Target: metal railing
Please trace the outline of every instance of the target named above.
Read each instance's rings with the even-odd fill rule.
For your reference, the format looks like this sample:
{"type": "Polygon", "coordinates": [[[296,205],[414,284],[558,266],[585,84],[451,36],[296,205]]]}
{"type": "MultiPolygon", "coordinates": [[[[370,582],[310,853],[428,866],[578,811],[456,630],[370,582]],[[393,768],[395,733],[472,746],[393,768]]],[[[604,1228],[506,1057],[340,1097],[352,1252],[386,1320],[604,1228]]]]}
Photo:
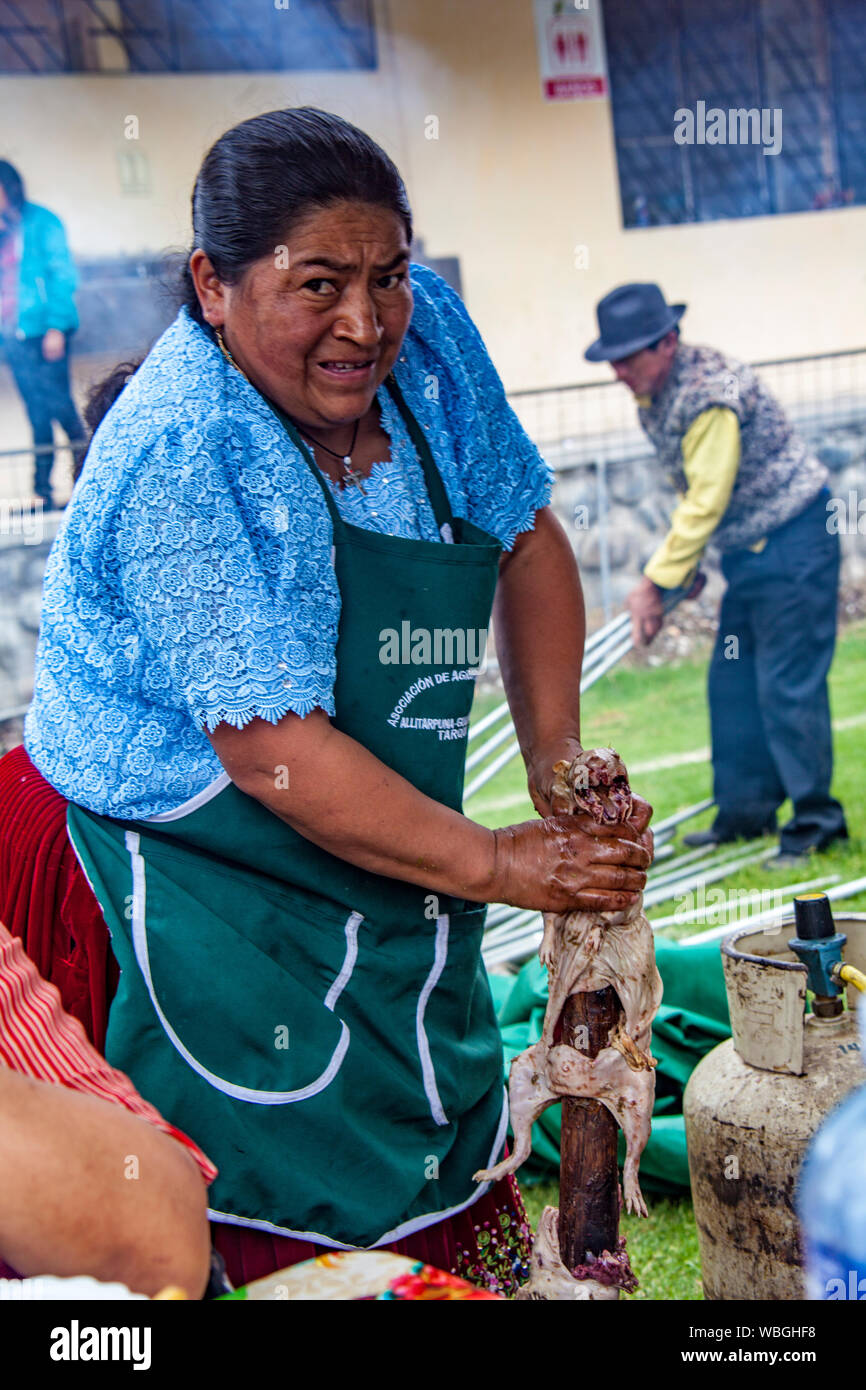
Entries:
{"type": "MultiPolygon", "coordinates": [[[[639,424],[634,399],[624,385],[614,380],[523,390],[509,393],[509,399],[526,430],[556,472],[590,463],[629,463],[653,458],[653,450],[639,424]]],[[[751,364],[793,422],[811,441],[828,430],[866,424],[866,347],[808,356],[756,361],[751,364]]]]}
{"type": "MultiPolygon", "coordinates": [[[[614,606],[611,583],[609,512],[612,502],[623,499],[617,488],[637,469],[652,470],[655,495],[663,494],[663,480],[657,476],[652,448],[639,426],[635,404],[628,390],[616,380],[512,392],[508,397],[527,431],[560,479],[585,474],[587,495],[594,501],[593,529],[597,534],[604,623],[612,621],[614,606]]],[[[752,364],[796,425],[815,447],[837,430],[866,433],[866,348],[854,350],[763,361],[752,364]]],[[[53,445],[0,449],[0,500],[6,508],[17,499],[23,504],[32,497],[33,461],[37,452],[56,451],[52,483],[57,502],[64,504],[71,489],[72,444],[60,443],[53,445]]]]}
{"type": "MultiPolygon", "coordinates": [[[[660,526],[675,504],[675,494],[656,464],[654,449],[639,424],[636,404],[627,388],[616,380],[513,392],[509,402],[560,482],[578,485],[582,501],[589,506],[600,581],[600,605],[604,623],[611,621],[615,607],[611,584],[611,505],[629,501],[642,474],[644,485],[637,490],[653,498],[649,509],[660,526]]],[[[866,348],[815,355],[760,361],[752,364],[769,391],[777,398],[793,424],[814,449],[826,443],[836,431],[866,432],[866,348]]]]}

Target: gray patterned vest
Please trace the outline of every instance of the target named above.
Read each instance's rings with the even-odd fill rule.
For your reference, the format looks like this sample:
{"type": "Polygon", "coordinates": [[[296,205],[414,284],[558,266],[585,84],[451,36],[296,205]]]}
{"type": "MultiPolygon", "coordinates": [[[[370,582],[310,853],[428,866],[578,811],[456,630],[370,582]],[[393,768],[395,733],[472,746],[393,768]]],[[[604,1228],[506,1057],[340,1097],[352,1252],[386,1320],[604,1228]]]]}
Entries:
{"type": "Polygon", "coordinates": [[[680,343],[665,385],[649,407],[639,409],[639,419],[677,491],[686,492],[688,484],[682,465],[681,441],[696,417],[711,407],[727,407],[738,416],[741,441],[741,458],[737,478],[728,506],[712,538],[722,551],[748,547],[800,513],[813,501],[828,478],[827,470],[813,455],[788,422],[780,406],[766,390],[751,367],[710,348],[680,343]]]}

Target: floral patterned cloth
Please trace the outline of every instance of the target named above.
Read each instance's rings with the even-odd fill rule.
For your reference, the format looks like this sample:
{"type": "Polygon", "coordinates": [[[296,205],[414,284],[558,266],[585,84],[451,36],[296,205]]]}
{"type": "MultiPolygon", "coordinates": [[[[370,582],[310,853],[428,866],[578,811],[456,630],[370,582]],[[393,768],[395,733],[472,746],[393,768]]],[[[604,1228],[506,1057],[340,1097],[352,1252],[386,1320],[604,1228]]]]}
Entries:
{"type": "Polygon", "coordinates": [[[222,1300],[291,1301],[496,1301],[503,1296],[485,1291],[464,1280],[424,1262],[391,1253],[360,1252],[330,1252],[277,1273],[256,1283],[221,1296],[222,1300]]]}
{"type": "MultiPolygon", "coordinates": [[[[34,695],[25,726],[25,745],[36,767],[68,799],[100,814],[137,820],[174,810],[209,786],[223,771],[204,731],[224,720],[240,727],[256,716],[275,723],[291,710],[304,716],[317,706],[332,714],[340,599],[331,560],[332,526],[319,486],[263,397],[222,355],[214,338],[182,309],[101,422],[47,563],[34,695]]],[[[501,382],[459,297],[432,270],[413,265],[414,312],[394,374],[427,437],[455,512],[499,537],[507,549],[550,498],[550,473],[508,405],[501,382]]],[[[393,460],[375,465],[366,498],[352,488],[334,492],[343,515],[359,526],[393,535],[439,541],[419,461],[385,389],[378,396],[393,460]]]]}
{"type": "MultiPolygon", "coordinates": [[[[480,1194],[470,1206],[372,1253],[382,1257],[386,1252],[445,1271],[499,1297],[513,1297],[529,1277],[533,1239],[519,1186],[511,1173],[480,1194]]],[[[302,1267],[317,1257],[326,1258],[336,1253],[318,1244],[227,1223],[211,1222],[212,1245],[223,1260],[229,1280],[236,1289],[258,1285],[262,1292],[275,1281],[281,1281],[287,1270],[302,1267]]]]}

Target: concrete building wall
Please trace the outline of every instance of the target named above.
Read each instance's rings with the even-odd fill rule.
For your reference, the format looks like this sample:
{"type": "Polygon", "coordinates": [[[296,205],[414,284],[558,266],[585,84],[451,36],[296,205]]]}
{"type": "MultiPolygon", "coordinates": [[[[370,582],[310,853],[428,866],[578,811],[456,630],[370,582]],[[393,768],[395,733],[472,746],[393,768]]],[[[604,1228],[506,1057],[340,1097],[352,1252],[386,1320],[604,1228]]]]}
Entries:
{"type": "Polygon", "coordinates": [[[404,173],[429,256],[459,256],[465,297],[509,390],[604,378],[607,369],[583,362],[582,349],[595,334],[594,303],[611,286],[632,279],[658,279],[670,300],[687,300],[686,335],[751,359],[861,347],[866,313],[866,207],[624,232],[621,223],[610,105],[606,100],[545,103],[541,96],[531,3],[522,0],[375,0],[380,62],[377,72],[35,77],[0,79],[0,153],[20,164],[32,197],[61,213],[78,257],[145,254],[188,244],[190,189],[204,149],[231,123],[276,106],[311,103],[337,111],[368,129],[391,153],[404,173]],[[146,159],[144,192],[122,191],[121,163],[134,149],[146,159]],[[138,140],[125,139],[130,115],[138,119],[138,140]],[[587,247],[587,268],[575,267],[576,246],[587,247]],[[431,115],[438,118],[438,139],[429,139],[431,115]]]}

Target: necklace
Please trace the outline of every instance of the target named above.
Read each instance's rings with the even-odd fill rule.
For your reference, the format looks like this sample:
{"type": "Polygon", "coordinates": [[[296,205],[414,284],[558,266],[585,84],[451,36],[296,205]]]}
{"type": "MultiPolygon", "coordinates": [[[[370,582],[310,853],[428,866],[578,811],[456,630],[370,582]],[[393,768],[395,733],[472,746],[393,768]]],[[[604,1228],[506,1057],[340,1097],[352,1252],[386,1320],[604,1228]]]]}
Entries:
{"type": "Polygon", "coordinates": [[[343,464],[345,480],[349,483],[358,487],[362,495],[366,496],[361,474],[352,465],[352,452],[356,444],[360,421],[356,419],[352,439],[347,453],[343,455],[331,449],[320,441],[316,439],[294,422],[298,432],[314,446],[322,449],[343,464]]]}
{"type": "MultiPolygon", "coordinates": [[[[321,449],[343,464],[345,481],[358,487],[362,495],[366,496],[361,473],[353,468],[351,456],[356,444],[360,421],[356,420],[350,445],[347,454],[340,454],[312,436],[293,421],[298,432],[314,446],[321,449]]],[[[234,367],[249,381],[246,374],[233,357],[226,344],[219,327],[214,325],[214,332],[221,350],[226,360],[234,367]]]]}

